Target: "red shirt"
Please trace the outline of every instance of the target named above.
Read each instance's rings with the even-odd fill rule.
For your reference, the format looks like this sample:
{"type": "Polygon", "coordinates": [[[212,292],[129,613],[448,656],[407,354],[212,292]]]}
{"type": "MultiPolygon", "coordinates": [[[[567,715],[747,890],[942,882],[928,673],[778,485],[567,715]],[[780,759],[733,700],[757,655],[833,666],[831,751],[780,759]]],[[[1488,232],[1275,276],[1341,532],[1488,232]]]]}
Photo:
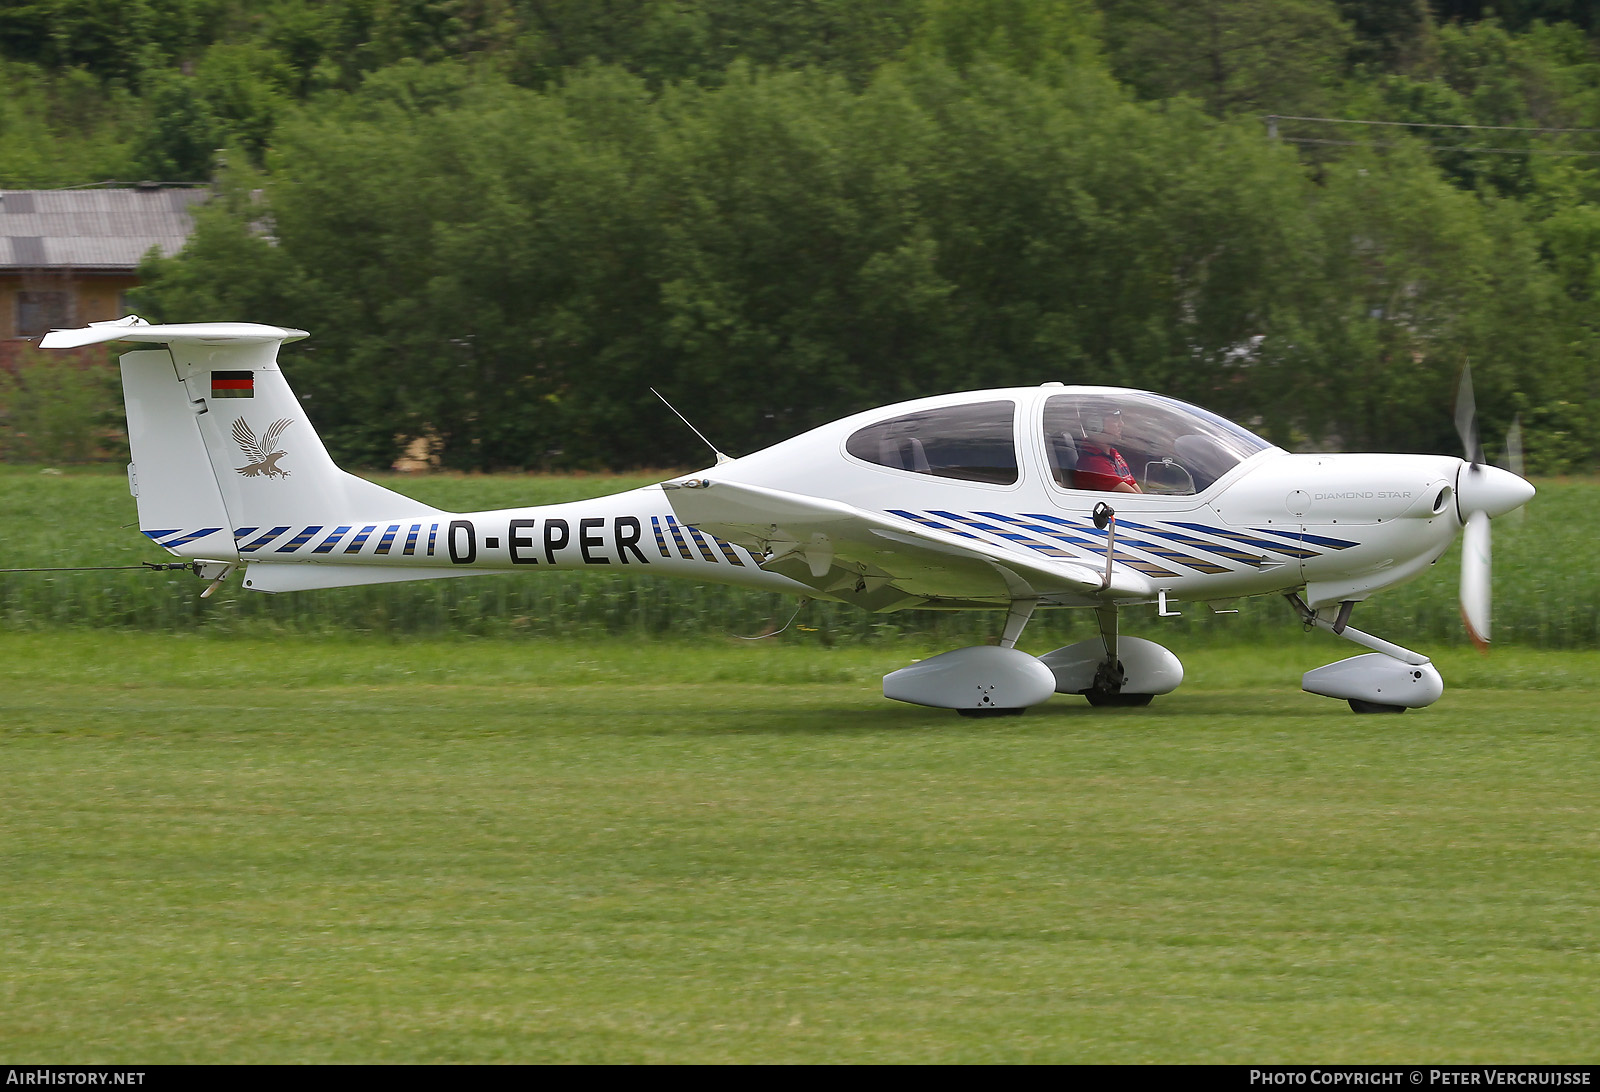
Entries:
{"type": "Polygon", "coordinates": [[[1084,441],[1080,445],[1080,452],[1074,480],[1077,488],[1104,491],[1114,491],[1119,483],[1125,483],[1137,488],[1137,482],[1121,454],[1114,448],[1105,449],[1089,441],[1084,441]]]}

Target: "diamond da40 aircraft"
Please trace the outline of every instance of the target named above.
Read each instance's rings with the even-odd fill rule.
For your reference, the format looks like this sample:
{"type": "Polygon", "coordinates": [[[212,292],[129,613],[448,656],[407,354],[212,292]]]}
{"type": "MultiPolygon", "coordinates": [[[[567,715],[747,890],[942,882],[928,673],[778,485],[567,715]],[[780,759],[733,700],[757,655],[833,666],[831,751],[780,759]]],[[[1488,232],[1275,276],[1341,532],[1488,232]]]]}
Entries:
{"type": "Polygon", "coordinates": [[[1469,460],[1435,455],[1291,454],[1213,413],[1158,394],[1117,388],[1047,385],[935,396],[856,414],[743,457],[657,485],[581,502],[470,513],[441,512],[338,469],[278,368],[279,345],[308,336],[302,331],[248,323],[152,325],[131,317],[45,335],[47,349],[120,341],[152,345],[121,356],[132,457],[129,473],[142,533],[216,584],[240,568],[245,588],[278,592],[511,571],[596,568],[720,582],[848,603],[873,612],[937,609],[1005,612],[998,643],[955,649],[886,675],[886,697],[973,715],[1019,712],[1058,693],[1084,695],[1094,705],[1141,705],[1181,684],[1183,666],[1163,645],[1119,632],[1122,608],[1154,604],[1165,617],[1181,602],[1221,609],[1240,596],[1283,595],[1304,622],[1371,651],[1304,673],[1303,690],[1347,701],[1357,712],[1401,712],[1435,702],[1444,686],[1429,658],[1348,625],[1355,603],[1421,573],[1465,530],[1461,606],[1470,633],[1481,643],[1489,639],[1489,520],[1527,503],[1535,491],[1523,478],[1485,463],[1468,437],[1469,460]],[[1015,647],[1031,614],[1043,606],[1093,609],[1100,636],[1034,657],[1015,647]]]}

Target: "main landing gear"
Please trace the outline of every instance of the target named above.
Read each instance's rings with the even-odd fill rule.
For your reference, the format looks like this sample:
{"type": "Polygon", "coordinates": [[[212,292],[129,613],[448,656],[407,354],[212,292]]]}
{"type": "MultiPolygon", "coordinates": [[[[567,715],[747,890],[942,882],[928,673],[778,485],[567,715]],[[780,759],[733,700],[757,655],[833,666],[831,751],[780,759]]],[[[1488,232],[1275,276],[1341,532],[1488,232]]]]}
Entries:
{"type": "Polygon", "coordinates": [[[1040,658],[1050,668],[1057,679],[1057,692],[1082,694],[1092,706],[1099,708],[1146,707],[1156,695],[1171,692],[1183,681],[1183,668],[1176,656],[1163,646],[1144,639],[1118,636],[1118,607],[1111,605],[1095,609],[1101,637],[1058,649],[1040,658]]]}
{"type": "Polygon", "coordinates": [[[1141,707],[1149,705],[1153,699],[1154,694],[1140,694],[1113,692],[1103,689],[1093,689],[1084,694],[1090,705],[1097,707],[1141,707]]]}
{"type": "Polygon", "coordinates": [[[1118,636],[1118,610],[1114,605],[1096,608],[1101,636],[1061,648],[1037,658],[1018,651],[1014,646],[1037,604],[1033,600],[1014,601],[998,646],[976,646],[950,651],[884,676],[884,694],[888,698],[931,707],[954,709],[963,716],[985,717],[1015,715],[1057,693],[1081,694],[1097,709],[1147,706],[1155,695],[1171,692],[1183,681],[1183,666],[1171,652],[1153,641],[1118,636]]]}
{"type": "Polygon", "coordinates": [[[1355,603],[1351,601],[1313,611],[1296,593],[1285,596],[1308,629],[1317,628],[1376,651],[1332,663],[1303,674],[1302,689],[1311,693],[1345,700],[1356,714],[1399,713],[1431,704],[1443,694],[1442,678],[1427,657],[1348,626],[1348,619],[1355,603]]]}

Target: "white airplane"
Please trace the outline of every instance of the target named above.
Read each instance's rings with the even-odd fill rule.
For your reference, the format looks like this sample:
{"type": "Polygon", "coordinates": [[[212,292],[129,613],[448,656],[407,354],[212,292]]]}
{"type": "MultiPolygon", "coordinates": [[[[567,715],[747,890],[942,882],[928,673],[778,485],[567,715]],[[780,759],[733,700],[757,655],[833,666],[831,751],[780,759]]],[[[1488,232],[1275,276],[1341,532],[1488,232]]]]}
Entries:
{"type": "MultiPolygon", "coordinates": [[[[1119,633],[1121,608],[1154,604],[1163,618],[1180,602],[1224,610],[1240,596],[1283,595],[1305,623],[1373,651],[1304,673],[1303,690],[1347,701],[1356,712],[1400,712],[1435,702],[1444,686],[1429,658],[1349,626],[1353,605],[1428,568],[1465,528],[1461,604],[1470,634],[1482,644],[1489,639],[1489,519],[1521,507],[1535,492],[1524,479],[1481,461],[1429,455],[1292,454],[1203,409],[1150,392],[1055,383],[930,397],[860,413],[697,473],[612,496],[564,504],[469,513],[439,511],[342,471],[332,461],[276,364],[280,345],[308,336],[302,331],[245,323],[151,325],[133,317],[45,335],[47,349],[125,340],[157,346],[120,357],[132,454],[129,475],[142,533],[216,585],[242,567],[245,588],[278,592],[511,571],[600,568],[727,583],[852,604],[873,612],[919,609],[1005,611],[998,644],[956,649],[886,675],[886,697],[974,716],[1017,713],[1058,693],[1083,694],[1094,706],[1143,705],[1181,684],[1183,666],[1166,647],[1119,633]],[[1035,657],[1015,647],[1029,618],[1040,606],[1093,608],[1100,636],[1035,657]]],[[[1477,453],[1469,408],[1461,422],[1470,453],[1477,453]]]]}

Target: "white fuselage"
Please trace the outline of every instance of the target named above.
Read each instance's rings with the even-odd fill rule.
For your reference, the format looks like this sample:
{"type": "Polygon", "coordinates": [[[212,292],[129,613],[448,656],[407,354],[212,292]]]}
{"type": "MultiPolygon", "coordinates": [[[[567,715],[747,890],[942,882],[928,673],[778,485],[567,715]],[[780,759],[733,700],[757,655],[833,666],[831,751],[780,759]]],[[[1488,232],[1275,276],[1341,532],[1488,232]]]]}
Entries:
{"type": "MultiPolygon", "coordinates": [[[[1045,397],[1091,388],[1044,387],[948,396],[905,404],[933,408],[1000,394],[1016,403],[1016,481],[1002,484],[957,479],[865,461],[846,450],[846,441],[865,425],[905,409],[905,405],[858,414],[701,473],[726,481],[818,495],[1030,556],[1104,563],[1108,536],[1091,519],[1097,503],[1110,503],[1116,512],[1114,566],[1141,574],[1152,594],[1119,600],[1215,601],[1306,588],[1312,604],[1359,598],[1414,576],[1447,549],[1460,525],[1451,496],[1463,461],[1451,457],[1416,455],[1298,455],[1264,446],[1195,494],[1115,493],[1062,486],[1050,467],[1039,419],[1045,397]]],[[[814,595],[788,577],[763,571],[750,551],[682,523],[659,485],[568,504],[456,514],[396,511],[391,519],[235,528],[240,561],[251,562],[247,584],[264,591],[320,586],[333,574],[316,572],[324,566],[430,570],[417,576],[502,570],[530,572],[570,569],[647,573],[814,595]]],[[[1056,606],[1082,602],[1062,596],[1056,606]]]]}

